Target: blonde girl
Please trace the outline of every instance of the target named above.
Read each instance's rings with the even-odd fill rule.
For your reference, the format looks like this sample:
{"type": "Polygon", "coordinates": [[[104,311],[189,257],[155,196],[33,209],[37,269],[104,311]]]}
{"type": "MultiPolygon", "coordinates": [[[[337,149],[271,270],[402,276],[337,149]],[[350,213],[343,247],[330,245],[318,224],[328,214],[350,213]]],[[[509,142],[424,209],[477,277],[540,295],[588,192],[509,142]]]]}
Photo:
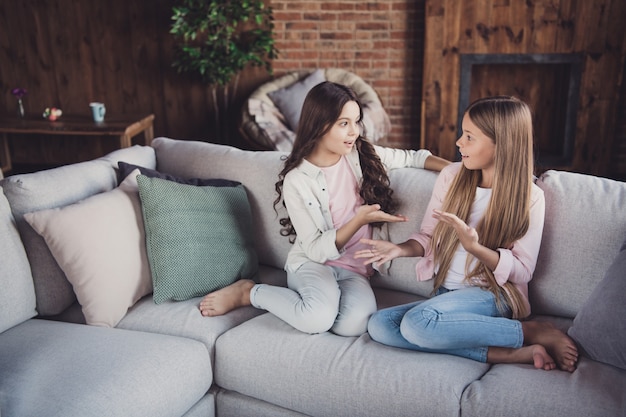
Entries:
{"type": "Polygon", "coordinates": [[[500,96],[477,100],[468,107],[462,122],[462,136],[456,141],[462,160],[444,168],[439,176],[419,232],[412,235],[408,241],[398,245],[379,240],[362,240],[370,247],[358,252],[356,257],[365,259],[366,264],[386,262],[400,256],[423,257],[416,267],[418,280],[434,279],[434,298],[378,311],[369,321],[368,330],[372,339],[388,345],[422,351],[448,353],[490,363],[512,362],[533,364],[538,368],[549,370],[557,366],[571,372],[576,368],[577,352],[574,342],[562,332],[547,323],[520,320],[529,316],[528,285],[535,268],[543,230],[545,203],[543,193],[533,182],[532,143],[532,118],[528,106],[517,98],[500,96]]]}

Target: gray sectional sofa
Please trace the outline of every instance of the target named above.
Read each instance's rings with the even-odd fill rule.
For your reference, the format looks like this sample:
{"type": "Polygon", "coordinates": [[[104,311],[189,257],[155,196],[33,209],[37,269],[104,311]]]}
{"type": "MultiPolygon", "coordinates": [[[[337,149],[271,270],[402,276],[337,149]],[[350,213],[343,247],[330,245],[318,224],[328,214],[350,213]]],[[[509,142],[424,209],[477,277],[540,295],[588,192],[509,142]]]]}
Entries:
{"type": "MultiPolygon", "coordinates": [[[[282,163],[282,153],[244,151],[228,146],[157,137],[150,147],[134,146],[95,160],[31,174],[10,176],[0,181],[0,413],[3,417],[40,416],[462,416],[626,416],[626,369],[590,354],[582,355],[576,372],[534,370],[531,365],[489,365],[453,356],[405,351],[377,344],[366,334],[359,337],[340,337],[330,333],[311,335],[300,333],[271,315],[248,306],[219,317],[203,318],[197,307],[199,298],[155,304],[150,293],[133,302],[115,327],[87,325],[75,292],[44,240],[27,222],[24,214],[69,205],[116,188],[118,160],[185,178],[216,178],[240,181],[245,187],[253,219],[254,249],[260,262],[256,280],[284,286],[286,277],[282,269],[290,244],[279,232],[278,218],[285,214],[273,211],[274,185],[282,163]]],[[[546,196],[546,224],[538,266],[530,289],[534,315],[567,331],[586,304],[619,252],[626,235],[626,183],[572,173],[549,171],[536,181],[546,196]]],[[[409,223],[391,225],[391,240],[402,241],[419,225],[437,174],[425,170],[403,169],[390,172],[393,187],[409,223]]],[[[414,280],[415,259],[397,259],[391,266],[390,275],[371,278],[380,308],[429,296],[433,284],[414,280]]],[[[607,323],[621,322],[625,294],[619,294],[607,323]]],[[[604,335],[620,356],[624,333],[604,335]]]]}

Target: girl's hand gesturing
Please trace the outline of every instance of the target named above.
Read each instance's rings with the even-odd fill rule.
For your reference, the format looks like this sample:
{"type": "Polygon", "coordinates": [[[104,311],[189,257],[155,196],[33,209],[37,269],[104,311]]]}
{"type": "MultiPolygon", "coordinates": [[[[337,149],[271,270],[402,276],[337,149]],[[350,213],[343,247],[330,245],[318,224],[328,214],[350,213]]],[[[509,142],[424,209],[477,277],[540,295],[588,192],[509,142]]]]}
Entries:
{"type": "Polygon", "coordinates": [[[433,215],[434,218],[450,225],[455,229],[460,242],[464,249],[471,253],[471,249],[479,243],[479,237],[476,229],[468,225],[462,220],[455,215],[450,213],[444,212],[440,210],[434,210],[433,215]]]}
{"type": "Polygon", "coordinates": [[[400,215],[393,215],[385,212],[381,210],[381,206],[378,204],[374,204],[372,205],[363,205],[359,207],[356,213],[356,217],[360,217],[362,221],[362,224],[366,224],[382,222],[403,222],[407,221],[407,217],[400,215]]]}
{"type": "Polygon", "coordinates": [[[355,252],[354,258],[359,259],[365,259],[364,264],[365,265],[376,263],[377,264],[381,264],[394,259],[401,255],[401,248],[396,244],[386,241],[381,240],[361,239],[360,242],[369,246],[369,249],[365,249],[355,252]]]}

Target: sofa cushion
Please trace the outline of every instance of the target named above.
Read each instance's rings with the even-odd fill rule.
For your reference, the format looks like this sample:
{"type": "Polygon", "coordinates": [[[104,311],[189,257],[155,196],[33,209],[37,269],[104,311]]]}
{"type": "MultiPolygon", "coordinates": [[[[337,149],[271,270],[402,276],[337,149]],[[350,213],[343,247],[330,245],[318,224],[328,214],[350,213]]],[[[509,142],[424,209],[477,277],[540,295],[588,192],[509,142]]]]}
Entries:
{"type": "Polygon", "coordinates": [[[194,141],[183,141],[164,138],[156,138],[151,142],[156,152],[159,171],[186,178],[221,178],[241,182],[245,187],[252,212],[254,244],[260,262],[282,269],[286,260],[286,256],[291,246],[289,239],[280,235],[279,219],[287,215],[283,206],[277,206],[275,212],[273,203],[276,197],[274,186],[283,165],[282,157],[287,154],[274,151],[262,152],[246,151],[228,146],[194,141]]]}
{"type": "Polygon", "coordinates": [[[240,394],[233,391],[221,390],[216,393],[216,407],[220,412],[220,416],[231,416],[236,417],[243,416],[266,417],[310,417],[285,408],[279,407],[273,404],[240,394]]]}
{"type": "Polygon", "coordinates": [[[543,238],[534,277],[529,286],[529,295],[533,313],[561,316],[573,318],[582,307],[596,286],[602,279],[617,254],[626,234],[626,216],[623,211],[626,206],[626,183],[588,175],[557,171],[547,171],[538,179],[537,184],[544,192],[546,204],[546,212],[543,238]]]}
{"type": "Polygon", "coordinates": [[[3,416],[46,416],[50,417],[97,416],[182,416],[204,398],[212,383],[212,370],[208,354],[203,344],[193,340],[156,334],[57,322],[45,320],[32,319],[0,334],[0,397],[3,416]]]}
{"type": "Polygon", "coordinates": [[[492,366],[487,373],[469,385],[462,395],[461,406],[463,416],[551,417],[560,416],[572,416],[601,417],[623,416],[626,409],[626,391],[624,387],[625,372],[613,367],[592,361],[586,358],[580,359],[575,372],[571,373],[557,370],[547,371],[538,370],[530,365],[501,364],[492,366]]]}
{"type": "Polygon", "coordinates": [[[290,129],[295,132],[298,126],[303,104],[307,94],[313,87],[325,80],[324,70],[317,69],[302,79],[288,86],[269,92],[268,95],[284,116],[290,129]]]}
{"type": "MultiPolygon", "coordinates": [[[[155,304],[151,296],[146,296],[134,305],[116,327],[124,329],[179,336],[196,340],[204,344],[212,360],[214,359],[215,343],[219,336],[236,326],[264,312],[251,306],[236,309],[224,315],[212,317],[205,317],[201,315],[199,308],[200,297],[182,301],[166,301],[160,304],[155,304]]],[[[259,282],[275,285],[286,286],[286,272],[276,268],[264,266],[260,266],[257,278],[259,282]]]]}
{"type": "Polygon", "coordinates": [[[385,346],[372,341],[367,334],[357,337],[341,337],[328,332],[312,335],[301,333],[269,313],[254,318],[225,333],[217,341],[214,379],[220,387],[307,415],[322,416],[389,416],[413,415],[438,416],[460,415],[459,401],[466,386],[482,376],[489,367],[485,364],[455,356],[409,351],[385,346]],[[433,401],[420,401],[419,397],[428,398],[433,401]]]}
{"type": "Polygon", "coordinates": [[[619,253],[603,279],[594,290],[574,319],[572,327],[569,328],[568,333],[582,348],[583,352],[594,360],[609,364],[626,370],[626,319],[626,303],[624,299],[626,292],[626,243],[625,241],[619,253]]]}
{"type": "MultiPolygon", "coordinates": [[[[401,223],[390,223],[389,228],[389,240],[395,243],[401,243],[407,240],[410,235],[419,229],[429,202],[438,173],[423,169],[403,168],[390,171],[389,178],[394,192],[393,196],[400,203],[397,212],[406,216],[409,221],[401,223]]],[[[415,267],[420,258],[398,258],[392,261],[387,275],[375,274],[371,279],[372,286],[397,290],[417,294],[423,297],[430,297],[433,289],[433,280],[423,281],[418,282],[415,267]]]]}
{"type": "Polygon", "coordinates": [[[14,219],[2,188],[0,186],[0,253],[2,257],[0,264],[0,310],[0,333],[15,325],[34,317],[37,313],[35,309],[36,301],[33,282],[27,257],[16,227],[14,219]]]}
{"type": "Polygon", "coordinates": [[[28,174],[15,175],[3,179],[1,184],[8,200],[30,262],[37,300],[37,312],[44,316],[58,314],[75,302],[76,299],[71,286],[49,250],[44,240],[23,218],[24,213],[65,206],[99,193],[111,190],[118,185],[115,170],[119,159],[154,169],[156,162],[153,148],[144,146],[135,146],[115,151],[99,159],[28,174]]]}
{"type": "Polygon", "coordinates": [[[146,251],[145,236],[136,178],[140,170],[135,170],[116,188],[108,192],[97,194],[72,205],[25,214],[25,218],[32,227],[43,236],[51,252],[72,285],[83,312],[87,324],[114,327],[136,301],[153,291],[146,251]]]}
{"type": "Polygon", "coordinates": [[[183,300],[203,295],[221,288],[241,278],[252,278],[258,270],[258,261],[253,245],[251,214],[245,191],[241,185],[233,187],[194,186],[140,175],[138,181],[146,234],[146,244],[154,288],[153,298],[157,304],[167,300],[183,300]]]}

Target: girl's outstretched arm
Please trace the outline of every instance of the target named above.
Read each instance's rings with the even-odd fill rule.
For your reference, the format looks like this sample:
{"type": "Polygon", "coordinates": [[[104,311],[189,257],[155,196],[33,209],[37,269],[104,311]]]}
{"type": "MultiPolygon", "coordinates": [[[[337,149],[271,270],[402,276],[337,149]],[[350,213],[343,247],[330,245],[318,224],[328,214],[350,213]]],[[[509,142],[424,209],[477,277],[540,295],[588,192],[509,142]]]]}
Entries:
{"type": "Polygon", "coordinates": [[[445,167],[451,163],[452,162],[437,156],[431,155],[426,158],[424,165],[424,168],[428,170],[436,171],[440,171],[445,167]]]}
{"type": "Polygon", "coordinates": [[[358,230],[363,226],[370,223],[385,222],[403,222],[407,221],[407,217],[400,215],[393,215],[380,210],[380,204],[374,204],[372,205],[364,205],[360,207],[354,217],[349,221],[338,229],[336,233],[336,246],[338,250],[341,250],[358,230]]]}
{"type": "Polygon", "coordinates": [[[365,265],[374,263],[379,264],[383,264],[396,258],[401,257],[418,257],[424,255],[424,249],[420,243],[415,240],[410,239],[403,243],[397,244],[383,240],[361,239],[360,242],[369,246],[369,249],[360,250],[355,253],[355,259],[365,259],[364,263],[365,265]]]}

